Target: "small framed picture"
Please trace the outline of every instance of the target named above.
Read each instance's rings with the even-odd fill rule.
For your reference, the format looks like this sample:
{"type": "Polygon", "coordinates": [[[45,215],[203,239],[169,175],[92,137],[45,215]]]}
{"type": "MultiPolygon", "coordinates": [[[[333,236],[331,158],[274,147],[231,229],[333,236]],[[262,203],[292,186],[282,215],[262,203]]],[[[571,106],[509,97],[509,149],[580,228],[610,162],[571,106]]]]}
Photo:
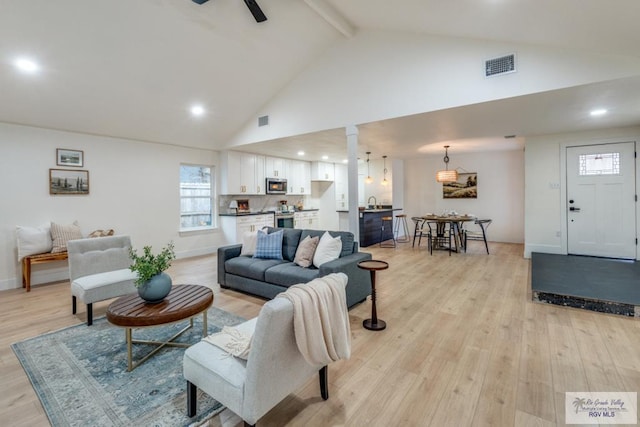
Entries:
{"type": "Polygon", "coordinates": [[[49,169],[49,186],[51,195],[89,195],[89,170],[49,169]]]}
{"type": "Polygon", "coordinates": [[[82,167],[83,165],[83,151],[78,150],[62,149],[56,149],[56,156],[57,160],[56,164],[59,166],[82,167]]]}

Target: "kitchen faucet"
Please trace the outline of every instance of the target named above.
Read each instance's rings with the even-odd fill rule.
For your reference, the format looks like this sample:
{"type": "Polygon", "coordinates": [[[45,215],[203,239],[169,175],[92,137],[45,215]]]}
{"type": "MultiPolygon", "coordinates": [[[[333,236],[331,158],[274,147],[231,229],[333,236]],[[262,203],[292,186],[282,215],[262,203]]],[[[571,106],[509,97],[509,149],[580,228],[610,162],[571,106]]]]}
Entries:
{"type": "Polygon", "coordinates": [[[377,204],[377,200],[375,196],[370,196],[367,201],[367,204],[370,205],[371,205],[370,202],[372,198],[374,200],[373,209],[375,209],[377,204]]]}

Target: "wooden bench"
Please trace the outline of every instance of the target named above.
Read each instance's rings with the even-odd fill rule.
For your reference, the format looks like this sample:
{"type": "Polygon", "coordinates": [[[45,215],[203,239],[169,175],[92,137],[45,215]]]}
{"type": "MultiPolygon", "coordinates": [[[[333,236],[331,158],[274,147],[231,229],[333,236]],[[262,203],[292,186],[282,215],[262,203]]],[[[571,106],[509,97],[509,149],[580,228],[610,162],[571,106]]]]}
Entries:
{"type": "Polygon", "coordinates": [[[49,253],[33,254],[35,255],[25,256],[22,260],[22,287],[26,288],[26,292],[30,292],[31,286],[31,265],[46,263],[50,262],[68,260],[68,255],[66,251],[63,252],[49,253]]]}

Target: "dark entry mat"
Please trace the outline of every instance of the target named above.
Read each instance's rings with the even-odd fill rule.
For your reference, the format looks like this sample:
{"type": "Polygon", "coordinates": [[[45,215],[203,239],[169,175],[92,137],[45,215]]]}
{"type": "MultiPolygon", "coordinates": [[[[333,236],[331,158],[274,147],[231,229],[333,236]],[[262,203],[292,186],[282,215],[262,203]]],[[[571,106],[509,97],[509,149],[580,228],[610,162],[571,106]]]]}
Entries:
{"type": "Polygon", "coordinates": [[[599,311],[633,316],[633,306],[640,306],[640,264],[633,261],[570,255],[562,255],[539,253],[533,252],[532,256],[531,279],[532,291],[535,299],[551,303],[599,311]]]}

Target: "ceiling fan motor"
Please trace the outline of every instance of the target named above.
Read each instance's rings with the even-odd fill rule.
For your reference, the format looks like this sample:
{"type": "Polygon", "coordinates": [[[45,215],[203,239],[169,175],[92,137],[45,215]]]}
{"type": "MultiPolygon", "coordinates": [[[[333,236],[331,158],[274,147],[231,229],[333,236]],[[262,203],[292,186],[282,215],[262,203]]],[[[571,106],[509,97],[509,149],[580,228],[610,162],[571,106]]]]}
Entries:
{"type": "MultiPolygon", "coordinates": [[[[267,20],[267,18],[255,0],[244,0],[245,3],[258,23],[263,22],[267,20]]],[[[209,0],[191,0],[200,5],[201,5],[207,2],[209,0]]]]}

